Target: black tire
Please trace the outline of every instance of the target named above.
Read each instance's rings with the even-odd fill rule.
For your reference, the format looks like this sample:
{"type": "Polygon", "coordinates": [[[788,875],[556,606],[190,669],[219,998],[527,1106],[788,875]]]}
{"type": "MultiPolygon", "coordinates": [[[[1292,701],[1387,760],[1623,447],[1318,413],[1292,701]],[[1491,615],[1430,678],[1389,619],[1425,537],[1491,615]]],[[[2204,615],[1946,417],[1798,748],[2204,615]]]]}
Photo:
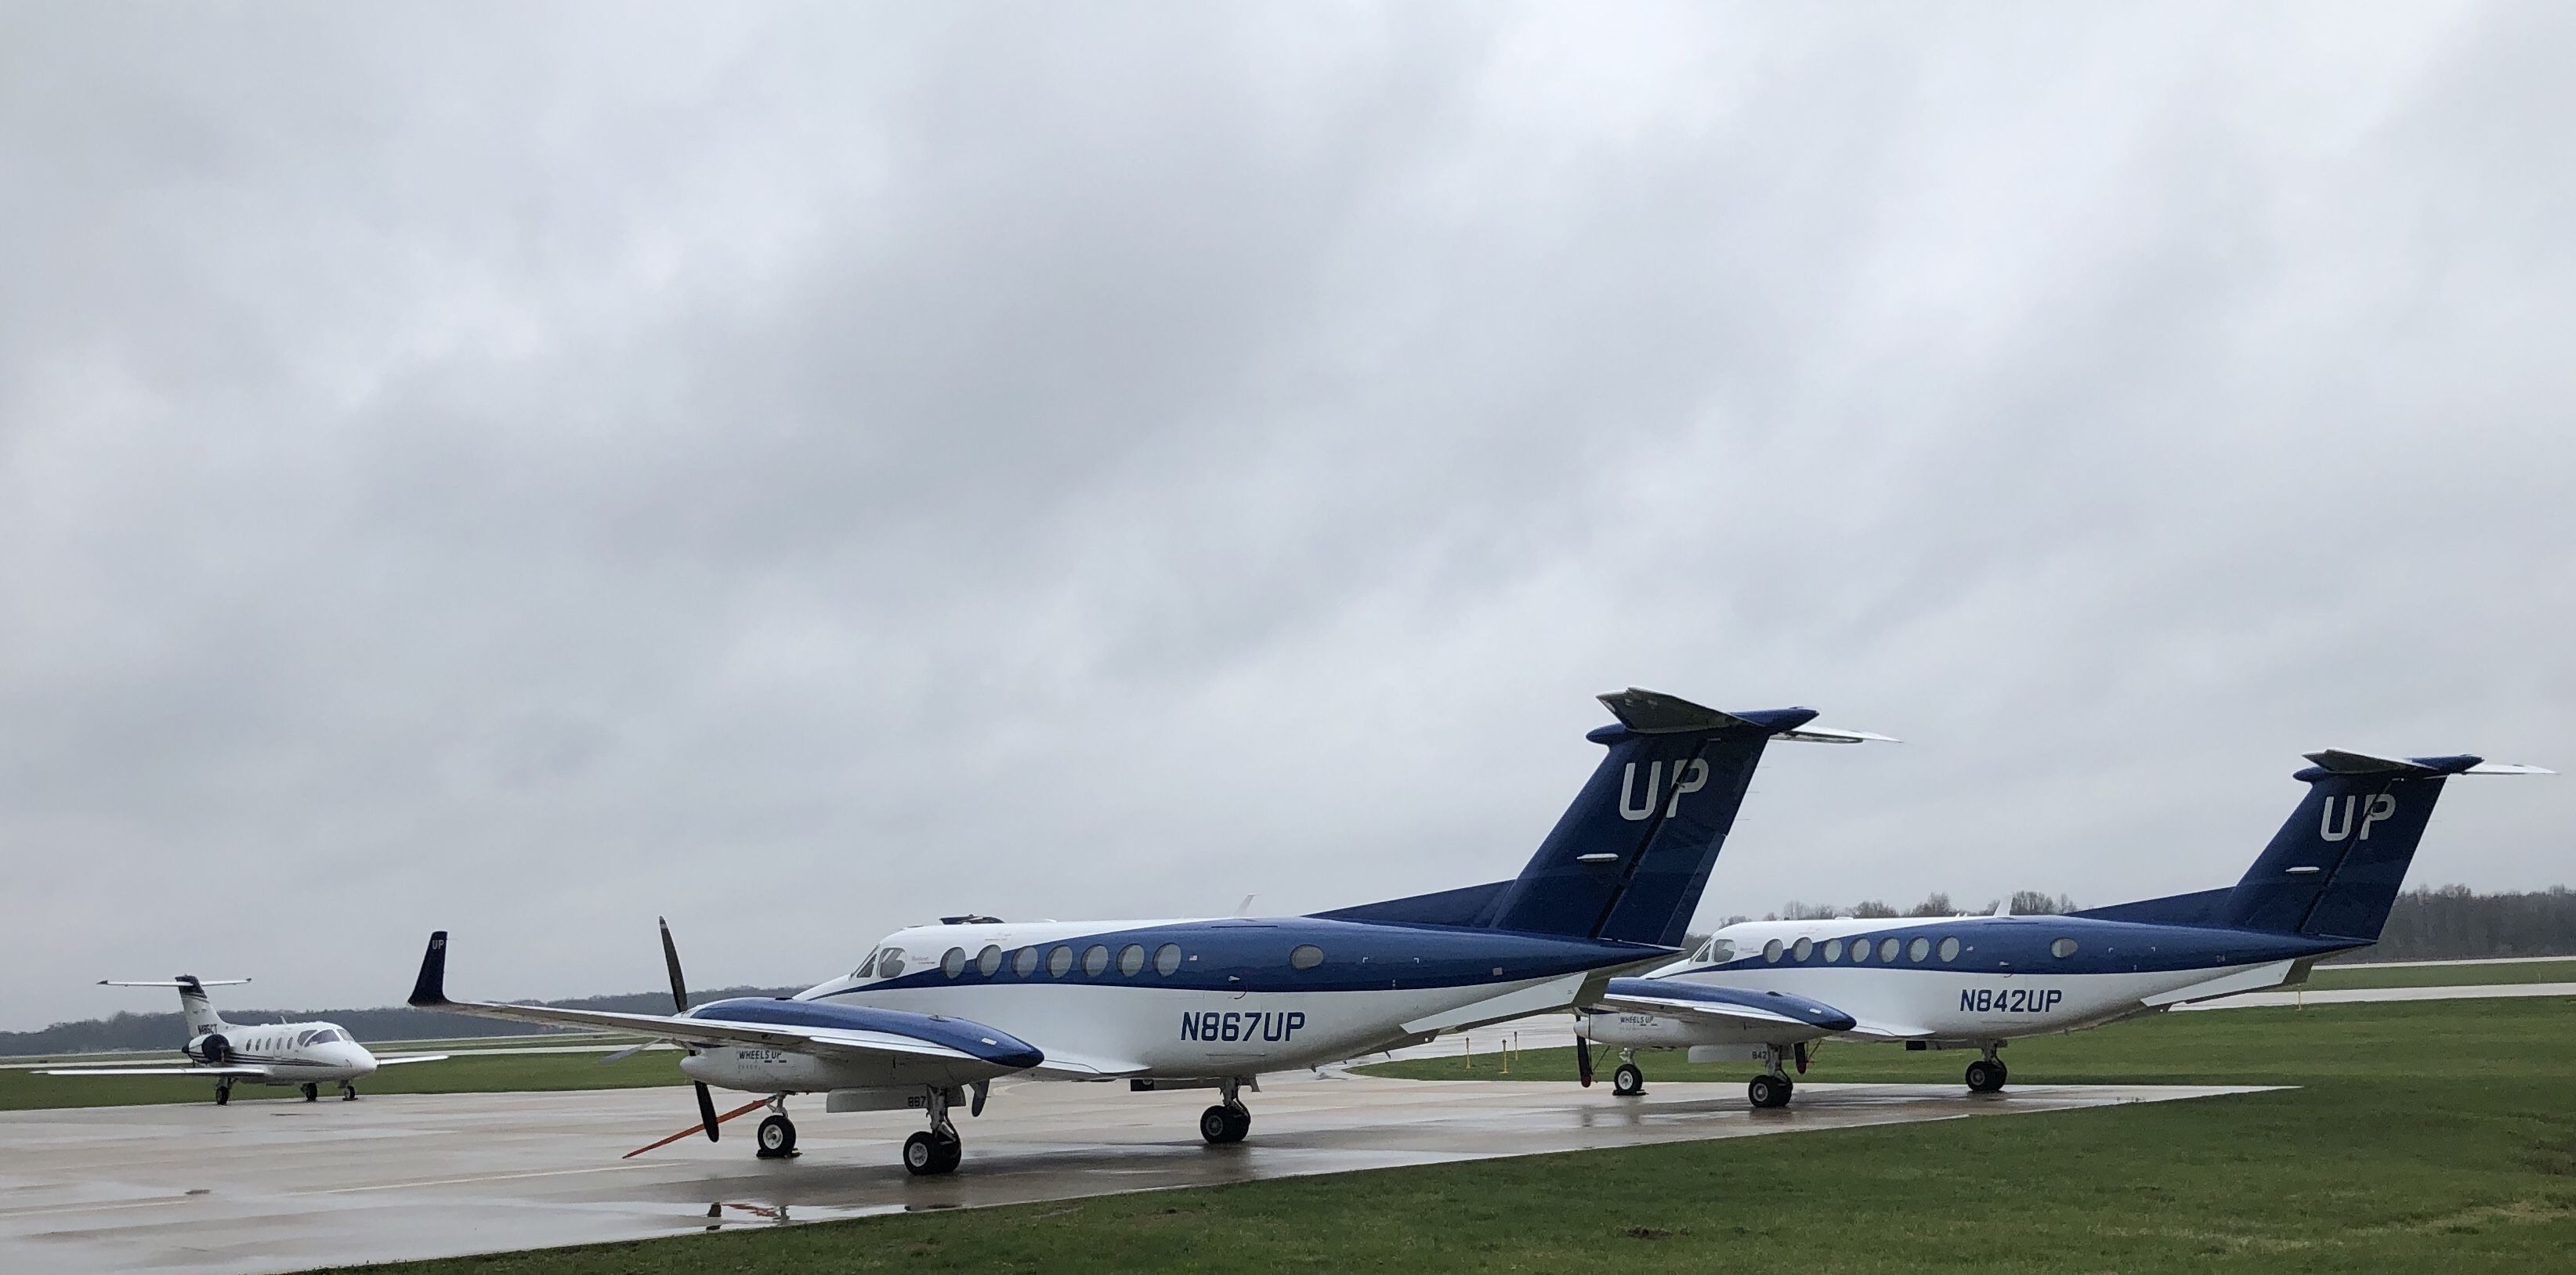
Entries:
{"type": "Polygon", "coordinates": [[[227,1084],[217,1084],[215,1091],[215,1101],[218,1106],[227,1105],[231,1097],[231,1087],[227,1084]]]}
{"type": "MultiPolygon", "coordinates": [[[[1210,1145],[1223,1145],[1239,1140],[1241,1134],[1236,1132],[1234,1118],[1228,1108],[1222,1105],[1215,1105],[1204,1110],[1199,1120],[1199,1130],[1204,1141],[1210,1145]]],[[[1248,1117],[1244,1124],[1248,1130],[1248,1117]]]]}
{"type": "Polygon", "coordinates": [[[1252,1124],[1252,1117],[1248,1109],[1238,1107],[1229,1109],[1229,1117],[1228,1142],[1241,1142],[1247,1137],[1252,1124]]]}
{"type": "Polygon", "coordinates": [[[962,1160],[962,1140],[954,1137],[939,1137],[934,1139],[939,1152],[937,1173],[946,1174],[956,1172],[962,1160]]]}
{"type": "Polygon", "coordinates": [[[908,1171],[916,1176],[935,1176],[949,1170],[942,1167],[943,1155],[937,1139],[926,1130],[911,1135],[903,1146],[903,1162],[908,1171]]]}
{"type": "Polygon", "coordinates": [[[1754,1078],[1748,1085],[1748,1097],[1752,1106],[1758,1109],[1772,1109],[1786,1106],[1790,1100],[1791,1086],[1789,1082],[1767,1075],[1762,1075],[1754,1078]]]}
{"type": "Polygon", "coordinates": [[[794,1155],[796,1146],[796,1131],[792,1122],[782,1115],[772,1114],[763,1120],[756,1131],[757,1154],[761,1158],[784,1158],[794,1155]]]}
{"type": "Polygon", "coordinates": [[[341,1087],[343,1091],[342,1101],[355,1101],[358,1097],[358,1093],[353,1084],[344,1083],[341,1087]]]}
{"type": "Polygon", "coordinates": [[[2002,1065],[1980,1059],[1969,1064],[1965,1074],[1966,1083],[1971,1092],[1990,1093],[1999,1091],[2005,1086],[2006,1072],[2002,1065]]]}
{"type": "Polygon", "coordinates": [[[319,1093],[318,1083],[306,1083],[300,1086],[304,1100],[309,1103],[318,1101],[319,1093]]]}
{"type": "Polygon", "coordinates": [[[1633,1063],[1622,1063],[1613,1074],[1613,1093],[1617,1096],[1635,1096],[1644,1093],[1644,1079],[1642,1070],[1633,1063]]]}

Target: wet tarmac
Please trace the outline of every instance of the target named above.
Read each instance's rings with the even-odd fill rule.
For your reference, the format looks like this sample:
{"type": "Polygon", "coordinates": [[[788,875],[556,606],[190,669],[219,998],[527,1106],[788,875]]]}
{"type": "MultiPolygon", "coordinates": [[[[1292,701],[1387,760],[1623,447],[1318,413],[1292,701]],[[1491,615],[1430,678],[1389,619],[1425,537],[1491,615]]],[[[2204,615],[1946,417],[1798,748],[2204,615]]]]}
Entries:
{"type": "Polygon", "coordinates": [[[0,1270],[251,1272],[518,1249],[915,1210],[967,1207],[1515,1155],[2215,1096],[2255,1090],[2180,1086],[2031,1086],[1975,1097],[1954,1086],[1802,1084],[1789,1110],[1749,1111],[1741,1086],[1664,1084],[1633,1100],[1559,1081],[1436,1083],[1335,1075],[1265,1082],[1249,1142],[1215,1149],[1201,1144],[1194,1123],[1210,1092],[1129,1093],[1120,1086],[1030,1083],[997,1086],[985,1117],[960,1121],[967,1156],[954,1177],[913,1179],[895,1157],[920,1117],[899,1113],[824,1116],[815,1101],[798,1102],[801,1158],[780,1163],[754,1160],[746,1116],[716,1145],[694,1138],[633,1161],[620,1154],[687,1123],[692,1114],[686,1089],[370,1097],[358,1103],[271,1101],[0,1113],[0,1270]]]}

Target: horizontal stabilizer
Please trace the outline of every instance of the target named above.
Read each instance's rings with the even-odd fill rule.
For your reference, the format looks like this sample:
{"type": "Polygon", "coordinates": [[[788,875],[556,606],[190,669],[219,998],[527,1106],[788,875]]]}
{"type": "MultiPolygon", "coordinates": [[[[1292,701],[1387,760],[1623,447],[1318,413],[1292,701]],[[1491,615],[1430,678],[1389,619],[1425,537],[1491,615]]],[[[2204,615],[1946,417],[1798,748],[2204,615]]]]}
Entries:
{"type": "Polygon", "coordinates": [[[1884,734],[1814,726],[1810,725],[1782,732],[1774,737],[1779,740],[1794,742],[1847,743],[1882,742],[1897,743],[1902,741],[1884,734]]]}
{"type": "Polygon", "coordinates": [[[2406,758],[2389,758],[2336,749],[2328,749],[2304,755],[2320,769],[2335,775],[2442,776],[2462,774],[2553,774],[2557,772],[2536,766],[2490,762],[2478,756],[2468,754],[2406,758]]]}
{"type": "Polygon", "coordinates": [[[2553,775],[2559,772],[2545,768],[2519,764],[2487,762],[2482,761],[2469,767],[2462,774],[2532,774],[2553,775]]]}
{"type": "Polygon", "coordinates": [[[254,980],[248,978],[234,979],[200,979],[188,977],[174,980],[100,980],[98,985],[111,986],[179,988],[194,988],[248,984],[254,980]]]}

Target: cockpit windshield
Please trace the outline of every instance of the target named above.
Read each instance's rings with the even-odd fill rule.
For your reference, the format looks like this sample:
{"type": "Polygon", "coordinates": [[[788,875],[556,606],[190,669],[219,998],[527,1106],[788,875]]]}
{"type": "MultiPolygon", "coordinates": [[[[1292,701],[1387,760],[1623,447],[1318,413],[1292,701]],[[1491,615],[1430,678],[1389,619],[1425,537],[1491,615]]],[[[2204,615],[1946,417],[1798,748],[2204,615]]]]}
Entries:
{"type": "Polygon", "coordinates": [[[906,965],[903,950],[898,947],[886,947],[878,956],[876,964],[876,978],[893,978],[902,974],[906,965]]]}
{"type": "Polygon", "coordinates": [[[873,976],[873,968],[878,960],[880,949],[872,949],[865,959],[852,973],[851,979],[866,979],[873,976]]]}
{"type": "Polygon", "coordinates": [[[312,1045],[319,1045],[340,1042],[346,1038],[336,1029],[324,1029],[313,1033],[310,1040],[302,1043],[312,1045]]]}

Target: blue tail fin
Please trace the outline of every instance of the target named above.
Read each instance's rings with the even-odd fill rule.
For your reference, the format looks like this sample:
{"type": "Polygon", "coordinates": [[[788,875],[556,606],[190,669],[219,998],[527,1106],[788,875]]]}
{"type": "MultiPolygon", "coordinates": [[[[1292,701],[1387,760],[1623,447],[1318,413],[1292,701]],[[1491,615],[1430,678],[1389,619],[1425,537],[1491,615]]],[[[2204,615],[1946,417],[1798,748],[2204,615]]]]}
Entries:
{"type": "Polygon", "coordinates": [[[2379,937],[2446,779],[2462,773],[2533,773],[2530,767],[2490,766],[2470,755],[2391,759],[2331,750],[2308,755],[2314,764],[2293,776],[2311,786],[2304,799],[2235,887],[2078,912],[2102,919],[2229,927],[2371,943],[2379,937]]]}
{"type": "Polygon", "coordinates": [[[1600,698],[1620,722],[1589,734],[1609,752],[1517,879],[1319,914],[1338,919],[1472,926],[1673,946],[1679,941],[1694,912],[1763,750],[1774,736],[1823,742],[1857,742],[1885,737],[1805,727],[1817,714],[1804,708],[1726,714],[1662,694],[1634,689],[1600,698]]]}

